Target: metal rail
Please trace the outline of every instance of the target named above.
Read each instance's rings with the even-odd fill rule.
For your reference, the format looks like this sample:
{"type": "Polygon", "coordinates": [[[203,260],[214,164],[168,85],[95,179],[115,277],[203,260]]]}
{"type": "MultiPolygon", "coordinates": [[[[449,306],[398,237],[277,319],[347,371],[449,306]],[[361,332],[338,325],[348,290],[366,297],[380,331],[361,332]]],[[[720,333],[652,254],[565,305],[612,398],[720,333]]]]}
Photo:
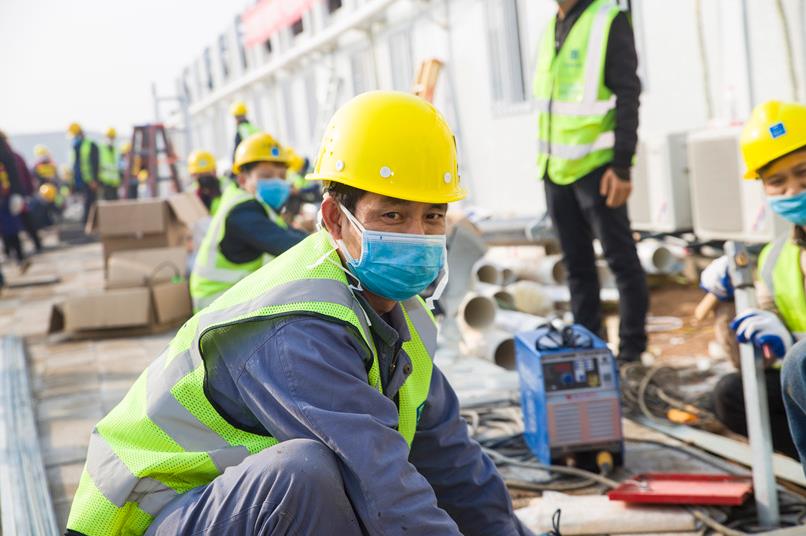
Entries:
{"type": "Polygon", "coordinates": [[[0,525],[4,536],[55,536],[59,534],[50,496],[39,444],[27,370],[24,343],[19,337],[3,337],[0,341],[0,525]]]}

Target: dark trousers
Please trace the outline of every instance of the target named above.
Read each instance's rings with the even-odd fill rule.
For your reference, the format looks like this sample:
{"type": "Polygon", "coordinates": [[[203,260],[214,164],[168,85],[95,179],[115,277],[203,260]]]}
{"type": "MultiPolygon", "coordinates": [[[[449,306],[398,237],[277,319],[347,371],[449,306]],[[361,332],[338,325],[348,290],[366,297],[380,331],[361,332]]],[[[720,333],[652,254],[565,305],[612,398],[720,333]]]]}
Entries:
{"type": "Polygon", "coordinates": [[[17,259],[20,263],[25,259],[25,255],[22,246],[18,233],[14,233],[12,234],[2,235],[3,246],[6,257],[10,259],[13,251],[17,259]]]}
{"type": "MultiPolygon", "coordinates": [[[[742,378],[740,372],[734,372],[721,377],[714,390],[714,411],[717,417],[727,428],[736,433],[747,436],[747,427],[742,378]]],[[[781,387],[781,374],[779,370],[773,369],[766,369],[765,374],[767,396],[770,418],[770,425],[774,449],[784,453],[798,460],[798,454],[792,439],[785,409],[784,400],[781,387]]]]}
{"type": "Polygon", "coordinates": [[[102,187],[102,200],[119,200],[118,190],[118,186],[110,186],[103,184],[102,187]]]}
{"type": "Polygon", "coordinates": [[[39,227],[37,223],[33,212],[30,209],[20,214],[20,219],[23,227],[26,233],[34,244],[36,251],[38,252],[42,250],[42,246],[38,231],[39,227]]]}
{"type": "Polygon", "coordinates": [[[645,325],[649,300],[645,274],[639,260],[631,231],[626,205],[616,208],[607,207],[603,196],[599,192],[601,178],[607,166],[595,170],[572,184],[564,186],[558,185],[546,178],[544,182],[548,212],[557,230],[568,276],[572,310],[575,321],[596,333],[601,333],[602,315],[600,296],[600,286],[596,266],[596,258],[592,242],[595,237],[601,242],[607,262],[615,277],[619,293],[620,337],[619,358],[625,360],[637,360],[646,349],[647,341],[645,325]]]}
{"type": "Polygon", "coordinates": [[[95,204],[97,196],[95,190],[88,185],[84,185],[82,189],[84,211],[83,212],[83,217],[82,221],[86,223],[88,219],[91,207],[95,204]]]}

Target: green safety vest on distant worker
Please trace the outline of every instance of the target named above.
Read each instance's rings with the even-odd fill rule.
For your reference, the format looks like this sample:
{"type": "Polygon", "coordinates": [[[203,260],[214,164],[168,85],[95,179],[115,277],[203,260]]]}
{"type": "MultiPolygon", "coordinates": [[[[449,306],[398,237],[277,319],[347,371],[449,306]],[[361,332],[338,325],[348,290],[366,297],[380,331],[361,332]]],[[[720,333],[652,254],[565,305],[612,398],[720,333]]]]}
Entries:
{"type": "MultiPolygon", "coordinates": [[[[243,278],[259,269],[274,257],[267,254],[262,255],[251,261],[244,263],[235,263],[227,259],[219,248],[225,234],[227,217],[236,206],[249,201],[256,200],[255,196],[236,187],[226,189],[222,194],[219,204],[197,253],[190,279],[190,292],[195,313],[204,308],[243,278]]],[[[261,202],[267,216],[277,225],[283,228],[287,228],[286,222],[266,204],[261,202]]]]}
{"type": "MultiPolygon", "coordinates": [[[[367,382],[382,393],[378,356],[364,311],[350,288],[338,256],[324,232],[314,234],[231,289],[203,313],[195,315],[181,329],[165,351],[140,376],[121,402],[97,424],[91,435],[88,456],[70,512],[67,528],[89,536],[143,535],[159,511],[176,496],[212,481],[227,468],[241,463],[246,457],[279,443],[269,435],[261,435],[236,428],[221,415],[205,394],[205,361],[227,358],[216,354],[220,340],[238,337],[237,325],[287,315],[313,316],[346,325],[358,344],[373,356],[367,382]]],[[[398,406],[398,430],[410,447],[415,437],[419,413],[428,397],[436,342],[436,323],[419,296],[400,303],[412,338],[401,347],[412,360],[413,371],[400,388],[398,406]]]]}
{"type": "Polygon", "coordinates": [[[119,186],[121,182],[121,177],[119,167],[119,154],[117,149],[114,145],[108,144],[99,144],[99,180],[105,185],[113,187],[119,186]]]}
{"type": "Polygon", "coordinates": [[[260,132],[260,129],[255,126],[249,121],[245,121],[238,123],[237,130],[239,134],[241,141],[245,140],[247,138],[252,135],[260,132]]]}
{"type": "Polygon", "coordinates": [[[801,266],[801,249],[792,239],[789,233],[766,245],[759,258],[759,268],[760,276],[774,299],[775,305],[787,328],[799,339],[806,337],[806,291],[804,287],[804,276],[801,266]]]}
{"type": "MultiPolygon", "coordinates": [[[[91,160],[91,149],[95,142],[85,137],[84,137],[79,147],[79,163],[82,182],[85,184],[90,184],[93,180],[91,160]]],[[[75,152],[72,148],[69,153],[69,159],[71,171],[74,167],[75,161],[75,152]]],[[[75,185],[76,181],[74,176],[73,181],[75,185]]]]}
{"type": "Polygon", "coordinates": [[[534,82],[534,92],[538,107],[538,172],[541,179],[547,175],[555,184],[566,185],[574,182],[600,166],[612,161],[615,138],[615,95],[604,85],[605,59],[611,24],[620,11],[610,0],[595,0],[579,17],[558,52],[555,48],[555,17],[549,24],[540,45],[534,82]]]}

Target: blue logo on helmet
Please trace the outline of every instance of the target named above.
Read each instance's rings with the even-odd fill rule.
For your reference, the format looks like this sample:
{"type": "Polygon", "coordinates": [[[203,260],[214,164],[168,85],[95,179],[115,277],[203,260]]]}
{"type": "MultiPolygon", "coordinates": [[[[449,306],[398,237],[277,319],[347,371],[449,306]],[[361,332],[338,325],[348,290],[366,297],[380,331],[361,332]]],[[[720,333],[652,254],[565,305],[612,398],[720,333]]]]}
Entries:
{"type": "Polygon", "coordinates": [[[279,157],[280,153],[279,147],[277,146],[273,146],[271,150],[271,155],[274,157],[279,157]]]}
{"type": "Polygon", "coordinates": [[[770,134],[774,140],[786,134],[786,130],[784,125],[781,121],[769,127],[770,134]]]}

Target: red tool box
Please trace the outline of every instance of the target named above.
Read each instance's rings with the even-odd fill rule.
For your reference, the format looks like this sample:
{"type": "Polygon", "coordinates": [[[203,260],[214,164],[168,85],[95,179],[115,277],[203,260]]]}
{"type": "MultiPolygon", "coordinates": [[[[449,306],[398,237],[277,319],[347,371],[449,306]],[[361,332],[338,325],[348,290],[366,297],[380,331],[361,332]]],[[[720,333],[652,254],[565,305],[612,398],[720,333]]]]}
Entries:
{"type": "Polygon", "coordinates": [[[670,504],[710,505],[738,506],[742,504],[752,492],[752,482],[750,477],[741,477],[729,475],[715,474],[647,473],[643,473],[623,482],[619,486],[608,493],[609,499],[635,503],[670,504]]]}

